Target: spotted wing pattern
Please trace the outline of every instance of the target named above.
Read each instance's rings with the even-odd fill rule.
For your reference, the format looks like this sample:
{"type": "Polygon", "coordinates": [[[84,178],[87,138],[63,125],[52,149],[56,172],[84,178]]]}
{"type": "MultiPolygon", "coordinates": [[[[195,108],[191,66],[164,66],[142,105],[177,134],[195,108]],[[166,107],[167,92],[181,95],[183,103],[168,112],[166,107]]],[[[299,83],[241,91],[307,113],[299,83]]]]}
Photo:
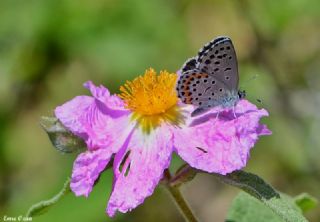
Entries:
{"type": "Polygon", "coordinates": [[[232,43],[229,38],[226,38],[217,42],[200,57],[198,59],[196,67],[202,72],[207,73],[213,76],[217,79],[225,84],[228,90],[232,91],[233,90],[238,90],[238,86],[239,78],[237,60],[235,51],[232,43]]]}
{"type": "Polygon", "coordinates": [[[238,91],[238,83],[239,79],[236,54],[230,38],[226,37],[218,37],[204,46],[199,52],[197,56],[190,59],[182,66],[182,74],[177,83],[177,89],[178,95],[184,103],[195,105],[199,107],[193,112],[192,116],[205,111],[208,109],[222,104],[229,95],[231,91],[238,91]]]}
{"type": "Polygon", "coordinates": [[[198,106],[202,106],[213,107],[217,105],[222,97],[223,97],[225,93],[224,88],[225,90],[225,85],[214,77],[207,74],[201,72],[197,69],[193,69],[186,72],[182,75],[178,81],[177,86],[177,90],[179,98],[185,103],[194,105],[198,106]]]}

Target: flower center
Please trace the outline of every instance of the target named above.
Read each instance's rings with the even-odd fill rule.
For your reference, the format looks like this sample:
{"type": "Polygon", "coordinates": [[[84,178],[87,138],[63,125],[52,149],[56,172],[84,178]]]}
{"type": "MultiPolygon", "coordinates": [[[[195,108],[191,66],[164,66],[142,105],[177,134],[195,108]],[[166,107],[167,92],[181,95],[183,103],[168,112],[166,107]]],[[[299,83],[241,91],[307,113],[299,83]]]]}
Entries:
{"type": "Polygon", "coordinates": [[[142,130],[147,133],[158,126],[164,121],[168,122],[172,125],[178,125],[183,122],[183,118],[179,108],[177,105],[178,99],[176,94],[175,87],[177,76],[175,73],[169,73],[166,71],[161,71],[159,75],[151,68],[146,70],[144,75],[138,77],[132,81],[127,81],[124,86],[120,87],[121,94],[118,96],[123,99],[126,105],[126,108],[133,111],[132,119],[138,122],[142,130]]]}
{"type": "Polygon", "coordinates": [[[174,88],[176,82],[177,76],[176,74],[172,73],[171,74],[166,71],[161,71],[159,75],[151,68],[146,70],[144,75],[136,78],[132,81],[127,81],[125,85],[120,87],[121,94],[119,95],[125,102],[127,108],[138,114],[145,116],[160,114],[164,113],[175,105],[177,104],[178,99],[174,88]]]}

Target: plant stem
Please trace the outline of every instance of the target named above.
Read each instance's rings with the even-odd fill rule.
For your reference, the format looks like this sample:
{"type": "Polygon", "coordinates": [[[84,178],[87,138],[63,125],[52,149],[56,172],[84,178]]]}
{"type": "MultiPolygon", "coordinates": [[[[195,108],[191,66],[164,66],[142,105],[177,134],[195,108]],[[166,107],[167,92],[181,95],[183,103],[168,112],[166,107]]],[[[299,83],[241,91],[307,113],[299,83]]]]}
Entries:
{"type": "Polygon", "coordinates": [[[198,222],[198,221],[187,203],[183,196],[178,187],[170,185],[171,174],[170,174],[169,170],[167,170],[164,172],[166,180],[165,187],[166,187],[170,194],[170,195],[178,208],[180,212],[183,216],[187,222],[198,222]]]}

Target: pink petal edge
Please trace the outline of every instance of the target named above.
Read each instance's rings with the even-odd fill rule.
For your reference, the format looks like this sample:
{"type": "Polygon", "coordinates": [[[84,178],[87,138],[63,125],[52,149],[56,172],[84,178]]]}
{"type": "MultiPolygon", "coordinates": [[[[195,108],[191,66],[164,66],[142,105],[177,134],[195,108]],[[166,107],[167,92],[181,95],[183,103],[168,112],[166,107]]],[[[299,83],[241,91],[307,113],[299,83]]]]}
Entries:
{"type": "Polygon", "coordinates": [[[236,118],[234,118],[234,114],[232,109],[227,112],[223,112],[219,114],[219,118],[216,118],[215,110],[205,114],[201,117],[188,119],[189,127],[184,127],[174,132],[174,141],[175,151],[188,163],[193,167],[202,170],[212,173],[226,174],[242,168],[246,165],[249,155],[249,150],[253,147],[259,136],[264,135],[269,135],[271,132],[265,125],[259,124],[260,118],[268,115],[267,111],[263,109],[257,109],[257,107],[246,100],[240,100],[235,108],[236,118]],[[186,138],[192,138],[192,140],[186,140],[186,138]]]}

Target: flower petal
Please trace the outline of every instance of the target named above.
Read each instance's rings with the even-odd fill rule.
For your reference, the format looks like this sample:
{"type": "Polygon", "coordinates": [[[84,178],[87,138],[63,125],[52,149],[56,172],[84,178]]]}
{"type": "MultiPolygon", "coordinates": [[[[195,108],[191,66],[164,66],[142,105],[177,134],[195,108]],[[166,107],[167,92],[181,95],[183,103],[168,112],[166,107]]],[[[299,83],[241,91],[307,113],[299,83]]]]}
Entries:
{"type": "Polygon", "coordinates": [[[124,213],[134,208],[143,202],[145,198],[151,195],[159,181],[162,177],[164,169],[168,167],[170,162],[172,149],[172,134],[164,127],[159,127],[146,136],[138,129],[134,131],[131,138],[126,147],[124,145],[123,150],[119,151],[115,157],[114,167],[115,177],[113,190],[108,205],[107,210],[108,216],[113,216],[117,210],[124,213]],[[122,169],[119,168],[122,162],[122,169]]]}
{"type": "Polygon", "coordinates": [[[95,181],[99,177],[100,173],[104,170],[110,159],[112,154],[111,150],[105,149],[98,149],[100,150],[88,151],[80,154],[75,161],[73,167],[72,176],[70,185],[71,189],[77,197],[83,195],[87,197],[91,191],[95,181]]]}
{"type": "MultiPolygon", "coordinates": [[[[231,172],[242,168],[246,165],[250,150],[254,145],[260,135],[267,135],[271,133],[265,125],[259,124],[260,118],[268,115],[267,111],[263,109],[259,110],[257,107],[246,100],[240,100],[233,111],[233,109],[221,111],[217,118],[217,109],[214,109],[207,113],[197,118],[190,118],[186,120],[189,126],[174,131],[174,144],[176,152],[187,162],[193,167],[209,172],[219,173],[224,175],[231,172]]],[[[187,107],[187,111],[190,112],[190,107],[187,107]]]]}
{"type": "Polygon", "coordinates": [[[89,89],[94,98],[95,98],[101,102],[101,103],[106,105],[107,108],[115,110],[119,110],[126,111],[125,106],[124,108],[124,103],[118,96],[110,94],[109,90],[102,85],[98,86],[95,86],[91,81],[87,81],[84,85],[87,89],[89,89]]]}
{"type": "MultiPolygon", "coordinates": [[[[109,91],[102,86],[98,87],[94,86],[92,82],[88,82],[84,84],[89,89],[95,97],[83,96],[78,96],[55,109],[55,114],[60,121],[72,132],[86,141],[88,148],[92,150],[95,149],[108,147],[116,141],[118,142],[120,133],[124,138],[128,135],[123,135],[122,130],[126,128],[129,124],[129,116],[130,112],[124,108],[122,101],[119,97],[110,95],[109,91]]],[[[116,148],[115,151],[120,148],[122,144],[116,148]]]]}

